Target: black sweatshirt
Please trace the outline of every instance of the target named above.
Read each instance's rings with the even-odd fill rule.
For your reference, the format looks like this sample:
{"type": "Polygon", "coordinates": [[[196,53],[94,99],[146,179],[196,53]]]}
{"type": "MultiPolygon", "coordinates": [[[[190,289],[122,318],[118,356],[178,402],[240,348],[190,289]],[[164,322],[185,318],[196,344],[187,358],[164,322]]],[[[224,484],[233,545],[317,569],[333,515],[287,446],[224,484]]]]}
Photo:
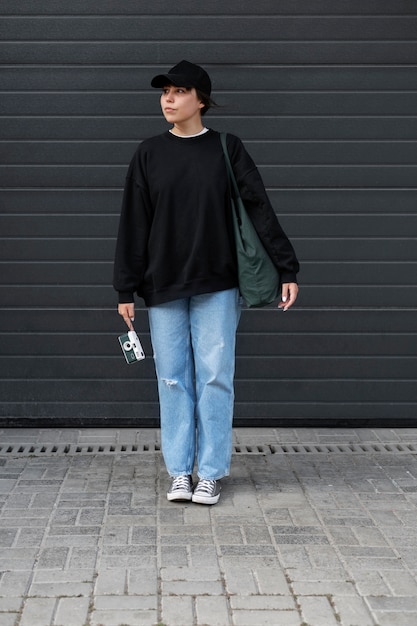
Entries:
{"type": "MultiPolygon", "coordinates": [[[[190,138],[178,137],[168,131],[163,134],[143,141],[135,152],[127,173],[116,250],[114,270],[114,287],[119,293],[119,303],[133,302],[135,292],[144,299],[147,306],[153,306],[181,298],[238,287],[233,229],[226,166],[219,133],[210,129],[204,134],[190,138]]],[[[264,245],[280,273],[281,282],[295,282],[299,266],[294,250],[279,223],[267,196],[260,174],[239,138],[228,134],[227,139],[228,151],[244,204],[264,245]]]]}

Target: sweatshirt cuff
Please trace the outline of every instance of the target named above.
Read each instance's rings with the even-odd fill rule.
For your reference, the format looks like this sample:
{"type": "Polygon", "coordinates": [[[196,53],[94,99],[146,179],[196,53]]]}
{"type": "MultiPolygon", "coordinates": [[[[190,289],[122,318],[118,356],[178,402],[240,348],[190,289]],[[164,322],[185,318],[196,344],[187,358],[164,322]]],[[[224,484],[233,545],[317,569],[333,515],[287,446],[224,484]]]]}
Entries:
{"type": "Polygon", "coordinates": [[[295,273],[294,274],[290,273],[280,274],[280,280],[281,284],[286,283],[297,283],[297,277],[295,273]]]}
{"type": "Polygon", "coordinates": [[[118,292],[119,296],[119,304],[129,303],[133,303],[134,301],[134,294],[129,292],[118,292]]]}

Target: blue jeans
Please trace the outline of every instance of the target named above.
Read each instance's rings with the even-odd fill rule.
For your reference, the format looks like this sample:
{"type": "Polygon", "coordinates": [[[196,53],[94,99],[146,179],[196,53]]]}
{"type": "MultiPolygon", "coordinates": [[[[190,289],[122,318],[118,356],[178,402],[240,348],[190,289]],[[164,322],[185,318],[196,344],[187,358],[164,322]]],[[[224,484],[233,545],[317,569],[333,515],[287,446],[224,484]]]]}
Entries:
{"type": "Polygon", "coordinates": [[[162,451],[167,470],[172,477],[193,473],[194,464],[197,450],[198,477],[218,480],[229,473],[232,449],[232,428],[234,397],[233,381],[234,377],[236,332],[241,310],[238,288],[212,293],[177,300],[149,308],[149,320],[159,391],[162,451]]]}

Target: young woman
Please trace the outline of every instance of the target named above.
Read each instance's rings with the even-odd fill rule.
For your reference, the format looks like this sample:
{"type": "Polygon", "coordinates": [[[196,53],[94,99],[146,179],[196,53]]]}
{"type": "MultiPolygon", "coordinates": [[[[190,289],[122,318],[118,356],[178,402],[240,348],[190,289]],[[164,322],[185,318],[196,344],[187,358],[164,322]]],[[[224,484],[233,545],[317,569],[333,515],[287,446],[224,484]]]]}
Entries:
{"type": "MultiPolygon", "coordinates": [[[[147,305],[159,392],[162,450],[167,470],[172,480],[167,496],[169,501],[186,500],[204,504],[215,504],[220,498],[220,479],[228,475],[231,461],[234,390],[235,338],[241,310],[226,166],[219,133],[203,126],[202,117],[212,105],[210,77],[202,67],[182,60],[167,73],[153,77],[152,86],[161,89],[161,106],[164,117],[172,127],[167,132],[143,141],[136,150],[127,173],[115,258],[114,287],[119,293],[119,313],[129,327],[134,318],[134,294],[141,296],[147,305]],[[194,489],[192,476],[196,458],[199,481],[194,489]]],[[[228,151],[245,206],[265,246],[279,271],[282,285],[282,297],[278,307],[287,310],[295,302],[298,290],[296,276],[299,266],[294,250],[277,220],[256,167],[237,136],[227,135],[228,151]]]]}

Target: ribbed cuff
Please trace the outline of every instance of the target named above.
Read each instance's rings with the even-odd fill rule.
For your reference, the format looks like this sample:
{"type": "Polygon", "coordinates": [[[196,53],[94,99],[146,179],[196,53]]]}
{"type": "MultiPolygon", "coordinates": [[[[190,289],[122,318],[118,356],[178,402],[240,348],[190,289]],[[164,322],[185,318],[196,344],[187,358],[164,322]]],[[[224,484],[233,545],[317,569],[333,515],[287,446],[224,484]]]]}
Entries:
{"type": "Polygon", "coordinates": [[[286,283],[298,283],[296,274],[287,273],[285,274],[281,274],[280,276],[280,280],[281,284],[286,283]]]}
{"type": "Polygon", "coordinates": [[[134,294],[129,292],[118,292],[119,296],[119,300],[118,300],[120,304],[129,303],[133,303],[134,301],[134,294]]]}

